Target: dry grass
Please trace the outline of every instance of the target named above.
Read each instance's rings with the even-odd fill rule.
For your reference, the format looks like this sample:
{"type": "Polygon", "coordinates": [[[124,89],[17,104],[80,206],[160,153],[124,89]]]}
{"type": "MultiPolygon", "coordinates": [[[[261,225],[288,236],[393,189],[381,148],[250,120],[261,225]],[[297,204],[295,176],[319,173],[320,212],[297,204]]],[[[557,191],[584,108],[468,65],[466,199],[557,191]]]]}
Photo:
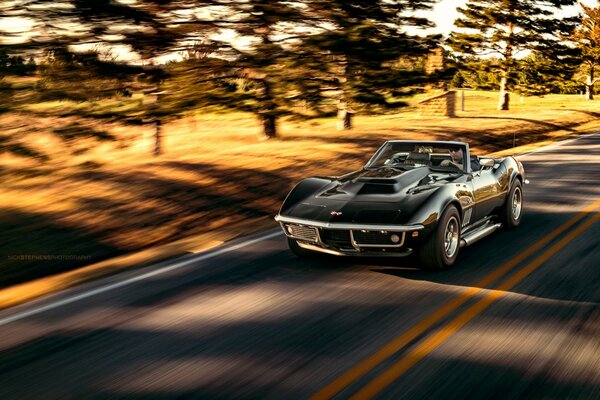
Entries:
{"type": "Polygon", "coordinates": [[[150,156],[152,129],[111,124],[99,126],[92,118],[58,117],[50,115],[62,107],[58,104],[35,105],[20,113],[4,114],[0,119],[5,133],[50,155],[50,161],[45,162],[2,154],[0,160],[4,191],[0,194],[1,268],[0,287],[35,277],[57,273],[114,256],[147,248],[220,228],[236,221],[273,216],[292,185],[306,176],[341,174],[360,167],[386,139],[466,140],[478,154],[484,154],[512,147],[514,137],[517,147],[539,142],[548,142],[596,129],[600,106],[576,96],[548,96],[544,98],[526,98],[523,104],[513,98],[513,110],[502,113],[495,111],[496,93],[466,92],[466,110],[456,118],[422,118],[412,107],[393,115],[356,117],[354,131],[336,132],[334,119],[319,119],[299,122],[287,121],[280,124],[281,139],[264,142],[257,140],[258,125],[252,117],[244,114],[197,114],[165,126],[165,154],[157,158],[150,156]],[[115,135],[118,141],[98,141],[92,138],[65,143],[50,132],[71,124],[115,135]],[[86,255],[85,260],[14,260],[8,256],[41,254],[66,255],[86,255]]]}

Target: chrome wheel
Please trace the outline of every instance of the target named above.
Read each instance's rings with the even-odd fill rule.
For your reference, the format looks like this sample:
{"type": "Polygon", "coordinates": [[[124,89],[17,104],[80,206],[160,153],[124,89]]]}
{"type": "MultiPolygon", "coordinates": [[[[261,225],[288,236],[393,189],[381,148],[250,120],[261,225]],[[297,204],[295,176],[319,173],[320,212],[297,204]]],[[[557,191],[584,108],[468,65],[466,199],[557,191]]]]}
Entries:
{"type": "Polygon", "coordinates": [[[458,221],[453,215],[448,221],[445,229],[444,236],[444,248],[445,254],[448,258],[452,258],[455,254],[459,246],[459,226],[458,221]]]}
{"type": "Polygon", "coordinates": [[[516,187],[513,194],[511,203],[512,205],[512,216],[513,220],[518,220],[520,217],[522,209],[522,195],[520,187],[516,187]]]}

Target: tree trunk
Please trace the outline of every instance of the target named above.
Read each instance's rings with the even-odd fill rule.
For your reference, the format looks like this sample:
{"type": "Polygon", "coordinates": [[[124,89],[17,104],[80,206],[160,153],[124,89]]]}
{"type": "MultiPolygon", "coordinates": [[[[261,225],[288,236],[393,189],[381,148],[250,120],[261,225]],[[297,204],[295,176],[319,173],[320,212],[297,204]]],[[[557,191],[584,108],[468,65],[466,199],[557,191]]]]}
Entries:
{"type": "Polygon", "coordinates": [[[262,125],[262,134],[259,139],[266,140],[278,137],[277,136],[277,132],[276,119],[275,115],[267,114],[261,114],[260,117],[262,125]]]}
{"type": "Polygon", "coordinates": [[[586,90],[585,96],[586,100],[593,100],[594,98],[594,71],[595,73],[593,66],[591,66],[589,72],[585,86],[586,90]]]}
{"type": "Polygon", "coordinates": [[[348,105],[350,97],[347,92],[350,88],[350,82],[351,76],[348,70],[348,64],[346,56],[342,56],[340,64],[341,69],[339,78],[340,86],[340,95],[337,106],[338,110],[337,117],[338,118],[337,125],[337,130],[352,130],[352,120],[353,112],[348,105]]]}
{"type": "Polygon", "coordinates": [[[260,140],[269,140],[267,139],[277,138],[276,115],[277,106],[271,92],[271,86],[268,80],[263,78],[261,81],[261,90],[258,98],[261,104],[261,109],[258,114],[262,124],[262,135],[258,136],[260,140]]]}
{"type": "MultiPolygon", "coordinates": [[[[511,64],[513,64],[513,52],[515,43],[513,41],[514,27],[512,21],[507,23],[508,36],[505,43],[506,47],[503,54],[504,54],[505,63],[502,69],[502,73],[500,85],[500,92],[499,97],[498,110],[509,110],[509,106],[510,98],[508,88],[509,75],[511,71],[511,64]]],[[[508,14],[513,15],[513,3],[508,2],[508,14]]]]}
{"type": "Polygon", "coordinates": [[[588,100],[592,100],[594,99],[593,86],[592,84],[586,83],[585,99],[588,100]]]}
{"type": "Polygon", "coordinates": [[[353,113],[349,111],[345,108],[338,110],[338,125],[337,123],[338,130],[351,130],[352,128],[352,119],[353,113]]]}
{"type": "Polygon", "coordinates": [[[509,94],[507,91],[507,80],[508,82],[507,73],[503,71],[503,74],[500,85],[500,93],[498,106],[498,110],[509,110],[509,94]]]}
{"type": "Polygon", "coordinates": [[[153,154],[154,156],[158,156],[162,154],[162,124],[159,118],[155,122],[154,149],[153,154]]]}
{"type": "Polygon", "coordinates": [[[337,119],[338,117],[337,128],[339,130],[350,130],[353,128],[352,123],[352,119],[354,112],[348,109],[348,105],[345,99],[346,96],[343,93],[342,96],[338,101],[338,108],[337,119]]]}

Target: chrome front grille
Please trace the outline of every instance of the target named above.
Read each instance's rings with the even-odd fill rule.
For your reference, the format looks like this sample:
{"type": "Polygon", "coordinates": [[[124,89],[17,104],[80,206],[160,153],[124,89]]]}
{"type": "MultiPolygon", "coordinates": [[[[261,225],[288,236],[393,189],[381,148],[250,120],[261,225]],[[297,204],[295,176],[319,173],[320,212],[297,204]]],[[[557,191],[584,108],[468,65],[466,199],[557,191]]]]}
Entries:
{"type": "Polygon", "coordinates": [[[288,234],[294,238],[299,240],[303,240],[307,241],[316,242],[318,241],[318,237],[317,228],[309,226],[301,225],[290,224],[286,224],[285,226],[288,234]]]}
{"type": "Polygon", "coordinates": [[[404,241],[404,232],[373,231],[367,230],[353,230],[352,233],[354,243],[359,246],[364,247],[401,247],[404,241]],[[394,235],[397,236],[398,240],[394,241],[392,239],[394,235]]]}
{"type": "Polygon", "coordinates": [[[405,232],[401,232],[378,230],[365,230],[325,229],[307,225],[285,223],[283,226],[288,236],[302,242],[309,242],[339,249],[351,249],[360,250],[360,248],[399,248],[404,244],[405,236],[405,232]]]}
{"type": "Polygon", "coordinates": [[[324,243],[330,246],[338,248],[352,248],[352,244],[349,230],[337,230],[323,229],[321,232],[321,238],[324,243]]]}

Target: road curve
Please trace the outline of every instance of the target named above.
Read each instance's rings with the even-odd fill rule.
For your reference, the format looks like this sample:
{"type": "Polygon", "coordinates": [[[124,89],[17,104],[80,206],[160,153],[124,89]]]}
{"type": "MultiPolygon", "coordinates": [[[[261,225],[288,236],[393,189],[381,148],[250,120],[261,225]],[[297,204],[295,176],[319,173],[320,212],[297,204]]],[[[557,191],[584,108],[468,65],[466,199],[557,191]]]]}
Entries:
{"type": "Polygon", "coordinates": [[[283,235],[275,230],[231,243],[216,251],[114,276],[0,312],[0,399],[164,398],[257,399],[381,398],[385,399],[600,398],[600,134],[591,134],[520,157],[531,183],[525,187],[526,214],[516,232],[499,232],[463,250],[454,269],[436,274],[417,270],[413,259],[357,260],[330,258],[299,260],[288,252],[283,235]]]}

